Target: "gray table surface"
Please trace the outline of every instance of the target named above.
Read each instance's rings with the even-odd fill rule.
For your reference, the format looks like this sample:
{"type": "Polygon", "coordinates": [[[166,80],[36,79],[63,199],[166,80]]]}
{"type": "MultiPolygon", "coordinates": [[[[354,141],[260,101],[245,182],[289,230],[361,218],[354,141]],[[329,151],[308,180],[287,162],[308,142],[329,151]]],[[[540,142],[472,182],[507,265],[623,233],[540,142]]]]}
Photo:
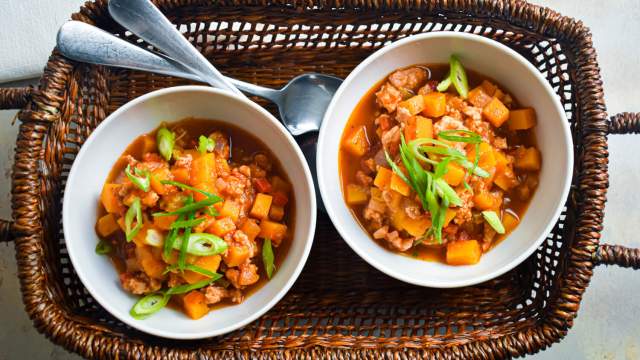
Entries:
{"type": "MultiPolygon", "coordinates": [[[[640,300],[640,273],[614,267],[596,269],[590,285],[586,292],[577,318],[565,340],[527,359],[640,359],[640,300]]],[[[554,8],[563,14],[580,19],[591,28],[604,83],[606,103],[610,114],[626,111],[640,111],[640,71],[638,64],[640,57],[640,0],[620,0],[611,2],[570,0],[540,0],[534,2],[554,8]]],[[[640,139],[632,136],[613,136],[609,138],[610,161],[610,187],[602,237],[604,242],[640,247],[640,240],[637,236],[640,194],[636,187],[640,182],[640,139]]],[[[0,330],[0,359],[76,359],[80,358],[52,344],[35,330],[23,309],[16,272],[13,246],[0,245],[0,330]]],[[[0,111],[0,218],[10,218],[10,175],[17,125],[10,126],[15,111],[0,111]]],[[[0,14],[0,24],[2,18],[11,14],[0,14]]],[[[2,51],[11,51],[1,47],[2,51]]]]}

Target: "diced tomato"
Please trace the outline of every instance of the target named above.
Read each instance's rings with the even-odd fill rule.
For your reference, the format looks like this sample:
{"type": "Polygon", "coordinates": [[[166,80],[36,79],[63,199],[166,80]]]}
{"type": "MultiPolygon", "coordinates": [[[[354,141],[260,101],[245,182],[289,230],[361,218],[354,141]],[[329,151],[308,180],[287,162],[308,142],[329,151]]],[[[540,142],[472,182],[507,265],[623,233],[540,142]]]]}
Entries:
{"type": "Polygon", "coordinates": [[[258,192],[263,193],[270,193],[272,189],[271,183],[265,178],[260,177],[262,178],[258,178],[254,179],[254,183],[258,192]]]}

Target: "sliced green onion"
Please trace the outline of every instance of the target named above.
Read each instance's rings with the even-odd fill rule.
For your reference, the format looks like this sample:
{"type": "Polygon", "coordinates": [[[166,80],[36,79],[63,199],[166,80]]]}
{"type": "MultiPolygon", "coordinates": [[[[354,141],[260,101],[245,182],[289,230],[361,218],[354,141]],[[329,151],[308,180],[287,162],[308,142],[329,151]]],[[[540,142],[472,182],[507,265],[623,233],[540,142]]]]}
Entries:
{"type": "Polygon", "coordinates": [[[145,238],[145,243],[148,245],[155,247],[162,247],[164,238],[162,234],[157,230],[153,229],[148,229],[145,238]]]}
{"type": "Polygon", "coordinates": [[[435,166],[434,178],[440,178],[444,176],[448,171],[448,165],[453,159],[453,157],[447,157],[443,159],[435,166]]]}
{"type": "Polygon", "coordinates": [[[439,178],[434,180],[435,184],[436,184],[436,188],[440,196],[445,199],[451,204],[455,206],[459,206],[463,204],[461,200],[455,191],[443,178],[439,178]]]}
{"type": "Polygon", "coordinates": [[[95,250],[96,254],[103,255],[109,254],[113,249],[110,243],[106,241],[102,240],[100,240],[97,244],[95,248],[95,250]]]}
{"type": "Polygon", "coordinates": [[[450,86],[452,82],[451,83],[451,78],[450,71],[441,82],[437,85],[436,90],[440,92],[443,92],[447,90],[450,86]]]}
{"type": "Polygon", "coordinates": [[[164,257],[168,258],[171,256],[171,252],[174,248],[174,244],[178,234],[178,229],[171,229],[165,239],[163,253],[164,257]]]}
{"type": "Polygon", "coordinates": [[[220,215],[218,211],[215,207],[211,206],[209,206],[204,209],[204,213],[207,215],[214,217],[216,217],[220,215]]]}
{"type": "Polygon", "coordinates": [[[176,181],[168,180],[162,180],[161,182],[162,184],[173,185],[178,187],[184,190],[188,190],[198,192],[206,196],[207,197],[212,198],[217,197],[215,194],[207,192],[203,190],[195,188],[186,184],[181,183],[176,181]]]}
{"type": "Polygon", "coordinates": [[[505,233],[505,229],[499,217],[495,211],[483,211],[482,214],[484,218],[491,227],[499,234],[503,234],[505,233]]]}
{"type": "Polygon", "coordinates": [[[205,218],[197,218],[199,219],[183,220],[179,220],[172,223],[169,228],[172,229],[178,229],[182,228],[182,229],[195,227],[206,220],[205,218]]]}
{"type": "Polygon", "coordinates": [[[215,140],[210,138],[203,135],[202,134],[199,138],[199,140],[198,151],[202,154],[213,151],[215,147],[215,140]]]}
{"type": "Polygon", "coordinates": [[[465,99],[468,97],[468,93],[469,89],[466,73],[461,63],[458,58],[454,54],[450,58],[450,68],[451,74],[450,79],[457,91],[460,96],[465,99]]]}
{"type": "MultiPolygon", "coordinates": [[[[178,259],[178,265],[180,270],[184,269],[186,262],[187,249],[191,242],[190,236],[192,231],[191,227],[186,227],[183,235],[183,239],[189,239],[186,241],[182,241],[180,245],[180,251],[178,259]]],[[[187,222],[193,221],[196,213],[192,212],[187,215],[187,222]]]]}
{"type": "MultiPolygon", "coordinates": [[[[479,152],[480,150],[479,143],[476,143],[475,145],[474,152],[475,154],[474,159],[473,166],[471,169],[471,173],[473,174],[476,170],[478,168],[479,156],[480,158],[479,152]]],[[[487,174],[487,178],[489,176],[488,172],[487,174]]]]}
{"type": "Polygon", "coordinates": [[[127,242],[131,241],[138,233],[142,227],[142,221],[143,223],[141,205],[140,198],[136,197],[127,211],[125,215],[125,230],[126,238],[127,242]],[[136,222],[136,226],[132,228],[134,217],[136,222]]]}
{"type": "MultiPolygon", "coordinates": [[[[227,243],[222,239],[212,234],[204,233],[191,233],[189,237],[188,243],[186,248],[186,252],[192,255],[201,256],[208,256],[223,253],[228,247],[227,243]]],[[[184,236],[178,236],[173,243],[173,249],[180,250],[183,242],[184,236]]]]}
{"type": "Polygon", "coordinates": [[[265,270],[269,279],[271,279],[274,271],[275,270],[274,257],[271,241],[269,238],[265,238],[263,243],[262,252],[262,257],[265,270]]]}
{"type": "MultiPolygon", "coordinates": [[[[213,278],[219,275],[219,274],[197,266],[192,264],[186,264],[183,270],[187,270],[195,272],[208,277],[213,278]]],[[[163,272],[163,276],[164,275],[175,270],[179,269],[179,267],[176,263],[175,265],[171,265],[166,268],[163,272]]]]}
{"type": "Polygon", "coordinates": [[[161,127],[157,132],[157,144],[159,153],[166,159],[164,160],[170,161],[172,156],[173,150],[175,143],[175,134],[171,131],[165,127],[161,127]]]}
{"type": "Polygon", "coordinates": [[[156,213],[153,214],[154,217],[161,216],[165,216],[180,215],[190,213],[212,205],[221,201],[220,197],[214,196],[216,197],[209,198],[193,203],[184,206],[172,212],[156,213]]]}
{"type": "Polygon", "coordinates": [[[442,131],[438,133],[438,137],[448,141],[468,143],[475,144],[482,142],[482,137],[478,134],[474,132],[468,130],[464,130],[460,129],[461,130],[450,130],[442,131]]]}
{"type": "Polygon", "coordinates": [[[170,298],[168,295],[160,293],[154,293],[145,296],[138,300],[130,310],[130,315],[134,318],[140,320],[144,319],[166,306],[170,298]]]}
{"type": "Polygon", "coordinates": [[[133,168],[136,175],[132,174],[130,168],[129,164],[125,169],[125,173],[128,179],[136,186],[145,192],[148,192],[150,188],[150,173],[146,170],[141,170],[137,168],[133,168]]]}
{"type": "Polygon", "coordinates": [[[188,292],[202,288],[208,285],[222,277],[222,275],[216,273],[215,276],[209,279],[202,280],[192,284],[185,284],[173,287],[169,289],[164,293],[167,295],[174,295],[188,293],[188,292]]]}

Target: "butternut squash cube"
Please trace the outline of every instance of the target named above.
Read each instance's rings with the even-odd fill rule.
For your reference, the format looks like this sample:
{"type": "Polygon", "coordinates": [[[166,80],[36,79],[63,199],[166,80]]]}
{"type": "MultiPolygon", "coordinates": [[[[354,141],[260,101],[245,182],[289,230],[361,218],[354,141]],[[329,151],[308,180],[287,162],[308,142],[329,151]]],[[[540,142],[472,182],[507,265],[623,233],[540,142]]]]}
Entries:
{"type": "Polygon", "coordinates": [[[276,221],[280,221],[283,219],[285,212],[283,207],[281,206],[275,206],[275,205],[270,207],[269,218],[272,220],[276,221]]]}
{"type": "Polygon", "coordinates": [[[409,185],[402,180],[402,178],[395,173],[393,173],[391,178],[390,185],[390,189],[394,190],[395,191],[404,196],[409,196],[411,189],[409,185]]]}
{"type": "Polygon", "coordinates": [[[231,218],[234,222],[237,221],[240,213],[240,208],[239,204],[235,201],[231,200],[225,200],[221,210],[220,211],[220,216],[227,217],[231,218]]]}
{"type": "Polygon", "coordinates": [[[445,218],[443,227],[445,227],[449,225],[450,223],[455,217],[457,213],[457,211],[451,208],[448,208],[445,213],[445,218]]]}
{"type": "Polygon", "coordinates": [[[392,170],[389,169],[385,167],[379,166],[378,167],[376,176],[374,180],[374,185],[380,189],[383,189],[389,186],[393,174],[392,170]]]}
{"type": "Polygon", "coordinates": [[[473,199],[475,207],[481,210],[488,210],[494,208],[496,201],[495,197],[490,193],[485,191],[483,192],[479,192],[474,195],[473,199]]]}
{"type": "Polygon", "coordinates": [[[417,237],[424,235],[427,230],[431,225],[431,221],[428,217],[424,216],[414,219],[406,216],[399,220],[399,224],[400,228],[405,230],[411,235],[417,237]]]}
{"type": "Polygon", "coordinates": [[[425,95],[423,95],[424,107],[422,114],[428,117],[434,118],[443,116],[446,112],[446,96],[444,93],[436,92],[432,92],[425,95]]]}
{"type": "MultiPolygon", "coordinates": [[[[204,269],[215,273],[218,269],[221,261],[221,255],[212,255],[210,256],[202,256],[196,257],[192,264],[199,267],[204,269]]],[[[195,283],[199,281],[207,279],[208,277],[199,273],[193,272],[194,271],[185,270],[182,274],[183,279],[188,283],[191,284],[195,283]]]]}
{"type": "Polygon", "coordinates": [[[223,258],[226,265],[230,267],[234,267],[239,265],[243,263],[248,259],[250,255],[249,248],[243,245],[239,245],[237,246],[233,246],[229,247],[223,258]]]}
{"type": "Polygon", "coordinates": [[[491,100],[492,96],[488,94],[482,86],[479,86],[469,91],[468,97],[468,101],[473,105],[480,108],[484,108],[491,100]]]}
{"type": "Polygon", "coordinates": [[[447,165],[447,171],[443,177],[444,180],[450,185],[454,187],[460,185],[464,179],[465,175],[465,170],[459,165],[455,163],[451,162],[447,165]]]}
{"type": "Polygon", "coordinates": [[[97,227],[97,232],[101,237],[105,238],[109,236],[119,229],[119,227],[113,214],[110,213],[103,216],[98,220],[97,227]]]}
{"type": "Polygon", "coordinates": [[[206,183],[214,183],[215,179],[216,171],[216,162],[214,153],[207,153],[195,157],[191,164],[190,181],[191,185],[196,185],[206,183]]]}
{"type": "Polygon", "coordinates": [[[515,168],[517,169],[529,171],[535,171],[540,170],[541,166],[541,159],[539,151],[533,147],[528,148],[517,148],[515,155],[516,159],[514,165],[515,168]]]}
{"type": "Polygon", "coordinates": [[[368,194],[366,189],[362,186],[355,184],[348,184],[346,190],[346,202],[350,205],[358,205],[366,203],[368,200],[368,194]]]}
{"type": "Polygon", "coordinates": [[[502,218],[502,222],[505,229],[505,233],[509,233],[515,229],[519,223],[519,221],[518,217],[513,214],[509,212],[505,212],[502,218]]]}
{"type": "Polygon", "coordinates": [[[509,119],[507,123],[509,130],[524,130],[532,128],[536,125],[536,117],[535,110],[531,108],[523,108],[525,109],[512,110],[509,115],[509,119]]]}
{"type": "Polygon", "coordinates": [[[255,220],[251,219],[247,219],[243,224],[240,229],[241,230],[246,234],[248,238],[252,241],[257,237],[260,232],[260,227],[255,220]]]}
{"type": "Polygon", "coordinates": [[[433,138],[433,124],[431,119],[420,116],[416,116],[416,138],[433,138]]]}
{"type": "Polygon", "coordinates": [[[209,308],[206,303],[206,298],[200,291],[194,290],[185,295],[183,299],[183,305],[185,313],[192,319],[196,320],[203,317],[209,312],[209,308]]]}
{"type": "Polygon", "coordinates": [[[273,246],[277,247],[286,236],[287,230],[287,226],[283,224],[274,222],[267,220],[263,220],[260,224],[260,230],[259,237],[263,238],[267,238],[271,239],[273,246]]]}
{"type": "Polygon", "coordinates": [[[475,240],[460,240],[458,241],[447,243],[446,258],[447,265],[472,265],[478,263],[482,254],[482,251],[479,242],[475,240]]]}
{"type": "Polygon", "coordinates": [[[424,97],[421,95],[416,95],[408,99],[399,103],[398,107],[407,109],[407,110],[411,115],[415,115],[423,111],[425,106],[424,97]]]}
{"type": "Polygon", "coordinates": [[[509,117],[509,110],[498,98],[494,96],[491,100],[483,109],[482,113],[484,117],[496,127],[499,127],[503,125],[505,121],[507,121],[509,117]]]}
{"type": "Polygon", "coordinates": [[[366,154],[369,149],[369,141],[367,137],[366,129],[363,125],[357,129],[344,140],[343,146],[347,151],[353,155],[358,156],[362,156],[366,154]]]}
{"type": "Polygon", "coordinates": [[[101,195],[101,201],[103,206],[108,213],[124,213],[124,207],[122,203],[119,198],[118,194],[121,187],[121,184],[108,183],[104,185],[101,195]]]}
{"type": "Polygon", "coordinates": [[[264,219],[268,219],[269,210],[271,206],[272,200],[273,199],[271,195],[260,193],[258,193],[255,200],[251,210],[250,215],[255,218],[264,219]]]}
{"type": "Polygon", "coordinates": [[[497,89],[497,86],[489,81],[487,80],[483,80],[483,81],[480,86],[481,86],[486,93],[490,96],[494,96],[495,93],[497,89]]]}
{"type": "Polygon", "coordinates": [[[231,218],[227,217],[223,217],[216,220],[207,228],[207,232],[211,233],[220,237],[222,237],[228,233],[236,229],[235,224],[231,218]]]}

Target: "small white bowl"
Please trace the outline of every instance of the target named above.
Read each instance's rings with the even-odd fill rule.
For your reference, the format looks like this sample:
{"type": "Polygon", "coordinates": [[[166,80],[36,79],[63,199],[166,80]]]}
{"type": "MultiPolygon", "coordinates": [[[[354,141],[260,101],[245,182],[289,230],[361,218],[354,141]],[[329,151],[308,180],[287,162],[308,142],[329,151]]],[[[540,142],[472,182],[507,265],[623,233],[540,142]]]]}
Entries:
{"type": "Polygon", "coordinates": [[[318,141],[317,168],[319,187],[325,207],[339,233],[356,253],[377,269],[395,278],[416,285],[440,288],[461,287],[475,284],[492,279],[512,269],[532,254],[548,235],[562,211],[570,187],[573,165],[573,148],[567,119],[557,96],[549,84],[536,68],[513,50],[495,41],[476,35],[454,32],[434,32],[405,38],[381,49],[364,60],[344,81],[329,106],[324,118],[318,141]],[[476,71],[495,80],[509,90],[522,105],[533,107],[537,111],[538,124],[535,130],[542,157],[542,166],[539,186],[521,223],[508,237],[483,256],[478,264],[467,266],[454,266],[415,259],[388,251],[374,242],[353,216],[344,201],[337,164],[341,135],[350,115],[362,97],[379,81],[396,69],[417,64],[447,63],[451,54],[457,54],[465,68],[476,71]]]}
{"type": "Polygon", "coordinates": [[[291,287],[299,275],[306,261],[313,241],[316,219],[316,200],[310,171],[302,153],[289,133],[274,117],[261,107],[245,98],[224,91],[202,86],[182,86],[155,91],[137,98],[121,107],[100,124],[83,145],[72,166],[66,185],[63,203],[63,223],[65,239],[70,258],[79,277],[94,298],[108,311],[126,324],[153,335],[176,339],[198,339],[227,333],[245,325],[262,315],[277,303],[291,287]],[[243,303],[214,310],[200,320],[192,320],[180,312],[172,309],[164,309],[144,320],[136,320],[129,315],[129,311],[138,298],[124,291],[120,286],[117,271],[106,256],[97,255],[94,250],[98,240],[94,227],[96,220],[100,192],[112,166],[130,143],[137,137],[156,129],[163,121],[174,122],[188,117],[218,120],[241,128],[262,140],[280,162],[293,185],[296,211],[293,239],[286,258],[271,279],[258,290],[246,298],[243,303]]]}

